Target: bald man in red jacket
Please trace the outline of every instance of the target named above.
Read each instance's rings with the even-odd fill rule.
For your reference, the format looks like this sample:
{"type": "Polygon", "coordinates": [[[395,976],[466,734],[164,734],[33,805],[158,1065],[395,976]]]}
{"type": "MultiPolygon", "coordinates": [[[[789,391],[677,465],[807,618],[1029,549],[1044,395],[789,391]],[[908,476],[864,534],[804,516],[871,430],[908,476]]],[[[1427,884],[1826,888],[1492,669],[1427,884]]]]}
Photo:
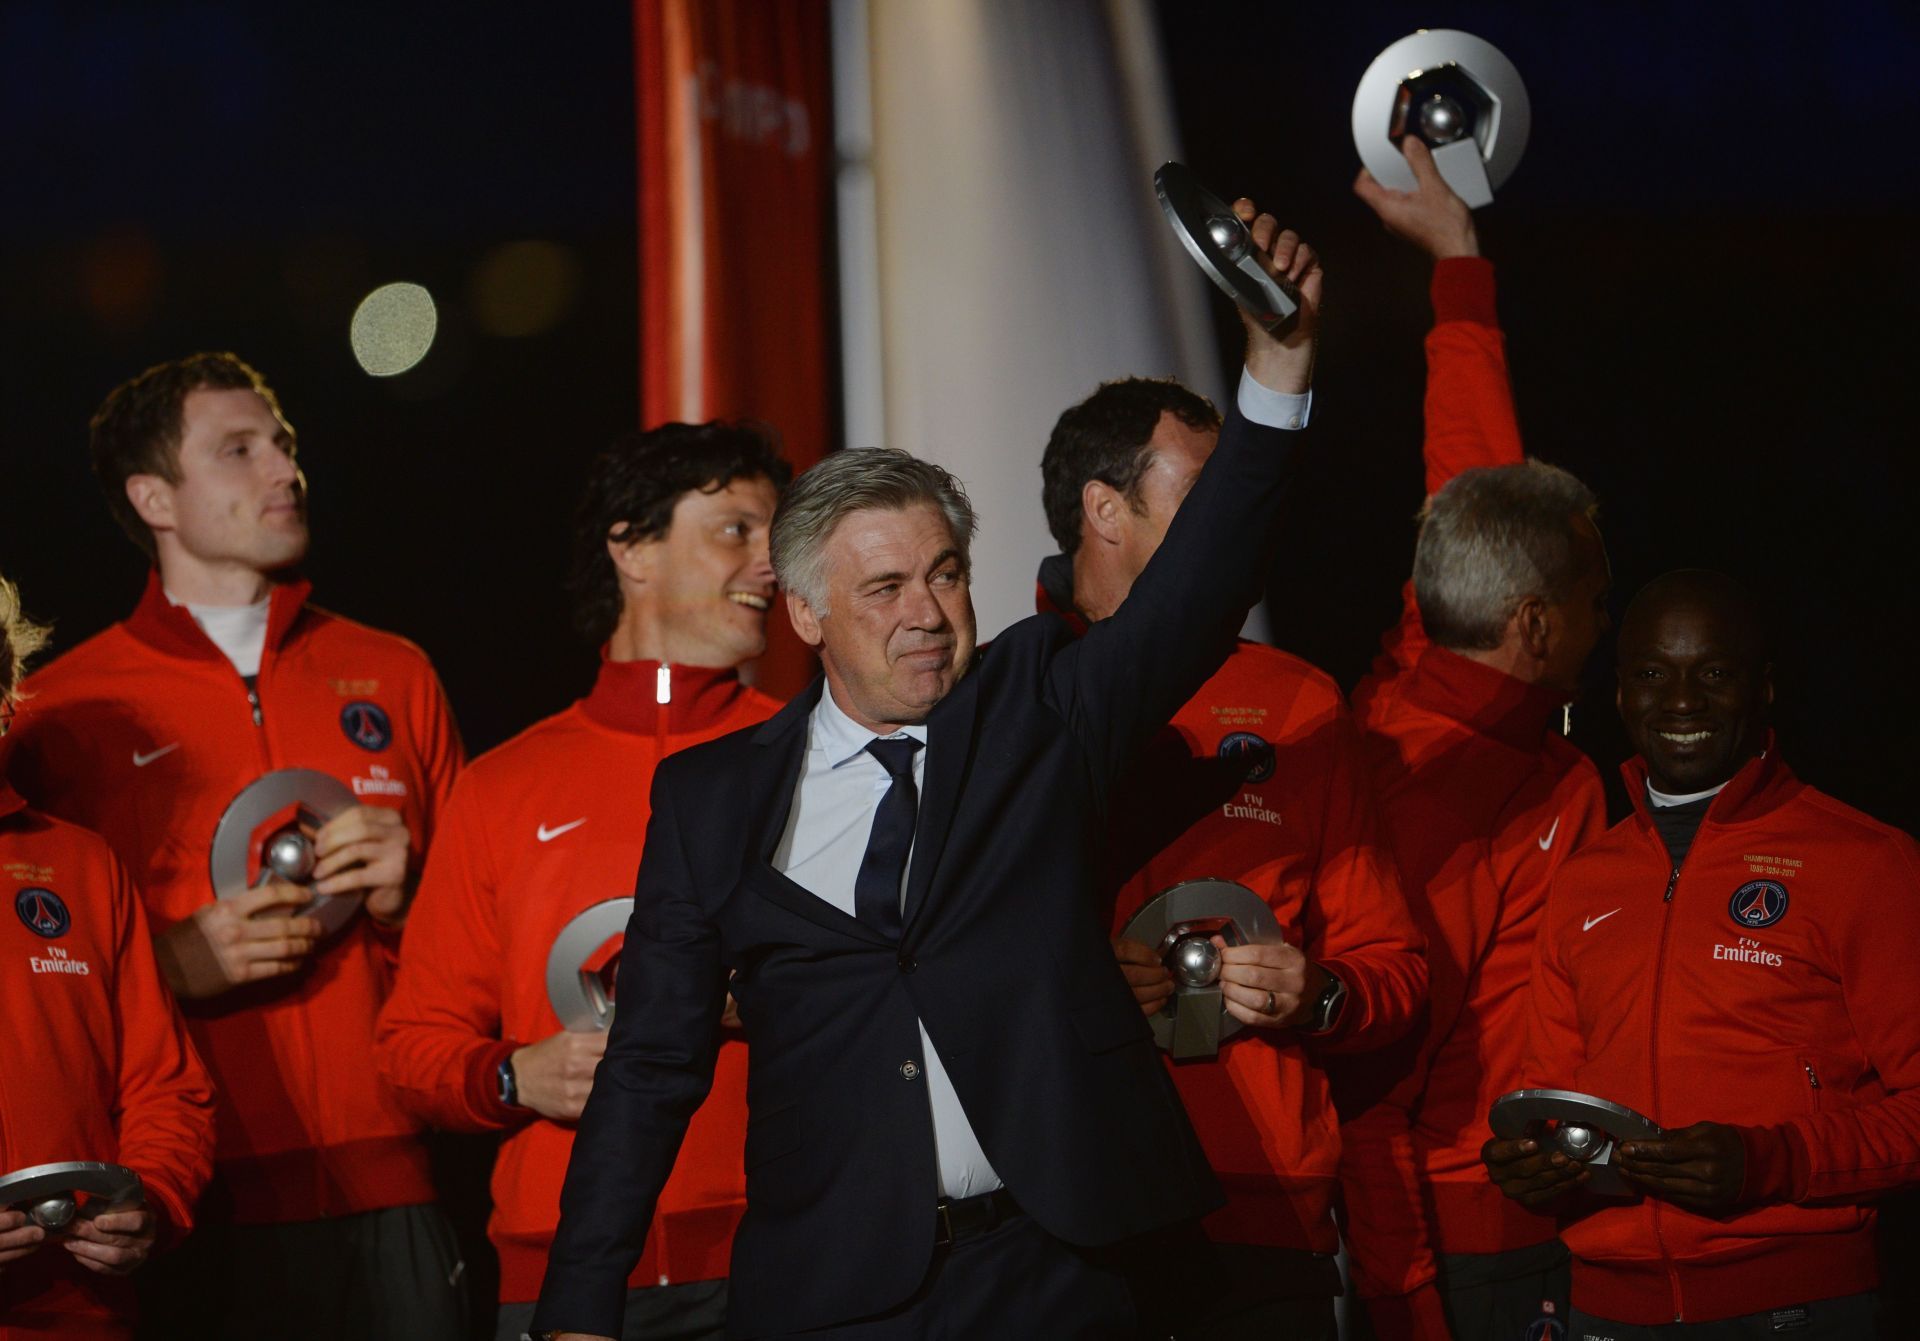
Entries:
{"type": "Polygon", "coordinates": [[[1638,594],[1624,616],[1617,654],[1619,712],[1636,755],[1623,769],[1634,811],[1556,874],[1530,977],[1527,1085],[1589,1092],[1638,1111],[1665,1130],[1621,1144],[1614,1160],[1630,1195],[1588,1196],[1591,1173],[1535,1134],[1486,1143],[1483,1154],[1493,1180],[1523,1213],[1557,1216],[1573,1256],[1571,1336],[1636,1341],[1754,1341],[1784,1335],[1811,1341],[1852,1341],[1877,1334],[1876,1201],[1920,1181],[1920,1015],[1912,1009],[1912,966],[1920,956],[1920,844],[1795,778],[1768,726],[1774,686],[1765,627],[1753,598],[1726,575],[1695,570],[1666,574],[1638,594]]]}

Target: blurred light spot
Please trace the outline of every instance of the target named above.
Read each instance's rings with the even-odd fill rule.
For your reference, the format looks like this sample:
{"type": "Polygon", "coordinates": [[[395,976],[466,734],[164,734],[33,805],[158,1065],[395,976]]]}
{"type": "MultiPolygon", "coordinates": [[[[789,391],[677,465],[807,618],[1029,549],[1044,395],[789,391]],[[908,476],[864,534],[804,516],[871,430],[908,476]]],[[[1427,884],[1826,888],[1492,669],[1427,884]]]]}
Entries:
{"type": "Polygon", "coordinates": [[[128,333],[145,324],[156,306],[160,286],[161,264],[158,252],[149,238],[138,232],[125,231],[104,235],[88,245],[81,256],[79,277],[83,300],[99,324],[111,333],[128,333]]]}
{"type": "Polygon", "coordinates": [[[418,364],[432,346],[438,323],[437,312],[429,292],[422,286],[404,281],[381,285],[366,296],[357,307],[351,320],[350,337],[355,357],[365,372],[378,378],[401,374],[418,364]]]}
{"type": "Polygon", "coordinates": [[[556,325],[571,309],[579,287],[579,265],[570,250],[550,242],[531,240],[505,244],[491,251],[476,268],[471,282],[470,305],[478,326],[488,334],[503,337],[525,337],[544,333],[556,325]]]}

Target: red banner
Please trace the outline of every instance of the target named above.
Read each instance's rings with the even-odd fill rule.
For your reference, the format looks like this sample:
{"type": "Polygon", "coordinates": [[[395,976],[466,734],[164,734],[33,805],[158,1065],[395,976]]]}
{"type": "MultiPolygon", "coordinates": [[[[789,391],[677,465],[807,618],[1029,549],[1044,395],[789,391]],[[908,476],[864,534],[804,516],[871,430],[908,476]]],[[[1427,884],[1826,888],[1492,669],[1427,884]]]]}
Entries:
{"type": "MultiPolygon", "coordinates": [[[[727,418],[761,419],[776,429],[797,472],[818,460],[828,448],[830,408],[831,153],[828,0],[634,0],[638,121],[642,424],[727,418]]],[[[813,673],[812,655],[788,627],[782,603],[777,602],[757,680],[783,697],[798,691],[813,673]]]]}

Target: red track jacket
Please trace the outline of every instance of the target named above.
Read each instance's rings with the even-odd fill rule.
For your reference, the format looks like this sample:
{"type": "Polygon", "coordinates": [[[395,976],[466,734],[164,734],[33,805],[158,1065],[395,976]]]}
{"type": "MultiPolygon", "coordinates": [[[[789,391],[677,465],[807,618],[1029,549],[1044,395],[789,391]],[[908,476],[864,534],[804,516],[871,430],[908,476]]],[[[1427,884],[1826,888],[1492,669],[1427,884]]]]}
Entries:
{"type": "MultiPolygon", "coordinates": [[[[1401,622],[1385,637],[1383,654],[1354,693],[1367,759],[1409,907],[1430,945],[1431,992],[1426,1026],[1391,1049],[1340,1063],[1335,1082],[1345,1126],[1341,1175],[1356,1281],[1382,1338],[1448,1336],[1434,1282],[1436,1253],[1494,1253],[1546,1241],[1554,1227],[1505,1199],[1486,1177],[1479,1157],[1490,1101],[1517,1086],[1524,1058],[1524,996],[1532,950],[1550,879],[1564,858],[1605,828],[1604,798],[1596,768],[1557,731],[1561,697],[1428,643],[1409,583],[1401,622]]],[[[1478,258],[1439,262],[1432,282],[1436,324],[1427,338],[1426,467],[1429,494],[1465,468],[1522,461],[1494,303],[1492,266],[1478,258]]]]}
{"type": "Polygon", "coordinates": [[[1920,955],[1920,844],[1796,780],[1770,741],[1767,756],[1746,765],[1713,802],[1677,876],[1645,807],[1646,769],[1635,759],[1624,770],[1637,812],[1568,862],[1555,880],[1532,975],[1529,1083],[1599,1094],[1675,1129],[1703,1120],[1740,1124],[1748,1161],[1742,1211],[1706,1218],[1651,1198],[1606,1203],[1568,1221],[1561,1234],[1574,1256],[1573,1301],[1583,1311],[1629,1324],[1708,1321],[1870,1290],[1877,1284],[1873,1196],[1920,1180],[1920,1023],[1911,983],[1920,955]]]}
{"type": "MultiPolygon", "coordinates": [[[[500,1254],[502,1301],[536,1300],[559,1217],[559,1198],[575,1128],[500,1104],[496,1068],[510,1052],[560,1030],[545,985],[547,958],[556,935],[582,908],[632,893],[643,845],[653,770],[666,754],[762,721],[779,708],[777,701],[743,686],[732,672],[668,667],[670,703],[657,704],[660,663],[604,661],[591,695],[475,761],[456,788],[405,933],[398,983],[379,1023],[378,1067],[411,1112],[445,1129],[507,1131],[491,1180],[495,1205],[488,1231],[500,1254]]],[[[733,1232],[744,1207],[745,1043],[723,1042],[710,1094],[691,1126],[632,1282],[636,1286],[725,1277],[733,1232]]]]}
{"type": "MultiPolygon", "coordinates": [[[[1233,1036],[1215,1061],[1166,1062],[1228,1201],[1204,1223],[1215,1240],[1332,1253],[1340,1240],[1331,1214],[1341,1141],[1319,1054],[1379,1047],[1408,1029],[1426,987],[1426,965],[1380,833],[1352,722],[1334,681],[1304,661],[1268,646],[1241,641],[1225,664],[1157,737],[1116,797],[1111,827],[1112,877],[1122,879],[1114,910],[1115,934],[1147,900],[1176,882],[1209,877],[1239,881],[1267,900],[1288,941],[1341,978],[1349,990],[1338,1027],[1326,1040],[1248,1029],[1233,1036]]],[[[1083,629],[1065,591],[1055,600],[1042,588],[1039,602],[1083,629]]]]}
{"type": "MultiPolygon", "coordinates": [[[[462,760],[461,743],[437,679],[417,647],[306,604],[308,583],[291,582],[275,587],[256,697],[184,608],[169,605],[155,575],[134,614],[31,675],[9,754],[10,777],[21,792],[47,810],[98,830],[135,875],[156,933],[184,919],[212,899],[208,857],[217,821],[239,790],[268,770],[313,767],[347,782],[364,803],[397,808],[407,820],[417,861],[462,760]]],[[[277,1224],[433,1200],[426,1157],[414,1123],[374,1074],[371,1053],[374,1019],[390,984],[398,937],[361,914],[298,974],[182,1005],[191,1035],[219,1085],[216,1171],[202,1218],[277,1224]]]]}
{"type": "MultiPolygon", "coordinates": [[[[142,907],[123,868],[98,836],[36,812],[0,782],[0,893],[9,912],[0,916],[0,1011],[6,1042],[0,1066],[0,1174],[54,1161],[93,1160],[124,1164],[140,1174],[165,1247],[189,1232],[193,1207],[211,1170],[214,1120],[212,1086],[155,964],[142,907]]],[[[52,1237],[31,1255],[0,1269],[0,1341],[31,1335],[114,1338],[130,1335],[133,1310],[131,1280],[89,1272],[52,1237]]]]}

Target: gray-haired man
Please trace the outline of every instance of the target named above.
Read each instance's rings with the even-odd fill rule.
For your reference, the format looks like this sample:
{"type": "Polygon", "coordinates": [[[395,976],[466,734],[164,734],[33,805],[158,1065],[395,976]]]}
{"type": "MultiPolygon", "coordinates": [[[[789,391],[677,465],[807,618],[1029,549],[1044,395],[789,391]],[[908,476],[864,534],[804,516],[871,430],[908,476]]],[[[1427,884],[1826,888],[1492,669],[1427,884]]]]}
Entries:
{"type": "MultiPolygon", "coordinates": [[[[967,572],[973,512],[947,472],[894,450],[840,453],[798,479],[776,514],[771,549],[796,628],[821,649],[825,677],[767,724],[676,755],[661,767],[618,987],[620,1010],[575,1145],[536,1326],[616,1336],[626,1275],[690,1114],[705,1094],[729,974],[749,1048],[748,1208],[736,1238],[728,1328],[738,1337],[1128,1336],[1140,1320],[1110,1246],[1205,1214],[1219,1195],[1110,948],[1092,898],[1107,791],[1130,756],[1220,664],[1260,586],[1291,434],[1235,412],[1160,551],[1117,614],[1078,640],[1056,615],[1020,622],[978,656],[967,572]]],[[[1269,268],[1300,285],[1303,320],[1285,341],[1250,331],[1243,405],[1307,392],[1322,278],[1313,252],[1261,215],[1252,235],[1269,268]]]]}
{"type": "Polygon", "coordinates": [[[1566,1309],[1568,1260],[1549,1223],[1520,1213],[1486,1182],[1478,1157],[1491,1101],[1519,1084],[1525,1043],[1524,984],[1550,878],[1567,854],[1606,828],[1598,772],[1555,728],[1607,623],[1608,570],[1591,492],[1568,472],[1523,457],[1494,307],[1493,267],[1479,255],[1470,212],[1445,185],[1418,139],[1405,147],[1419,188],[1392,192],[1363,174],[1355,189],[1397,233],[1433,255],[1435,324],[1427,339],[1426,505],[1403,617],[1353,698],[1407,905],[1429,941],[1429,1025],[1386,1049],[1342,1062],[1334,1078],[1342,1115],[1347,1244],[1374,1329],[1382,1338],[1520,1336],[1543,1316],[1566,1309]]]}

